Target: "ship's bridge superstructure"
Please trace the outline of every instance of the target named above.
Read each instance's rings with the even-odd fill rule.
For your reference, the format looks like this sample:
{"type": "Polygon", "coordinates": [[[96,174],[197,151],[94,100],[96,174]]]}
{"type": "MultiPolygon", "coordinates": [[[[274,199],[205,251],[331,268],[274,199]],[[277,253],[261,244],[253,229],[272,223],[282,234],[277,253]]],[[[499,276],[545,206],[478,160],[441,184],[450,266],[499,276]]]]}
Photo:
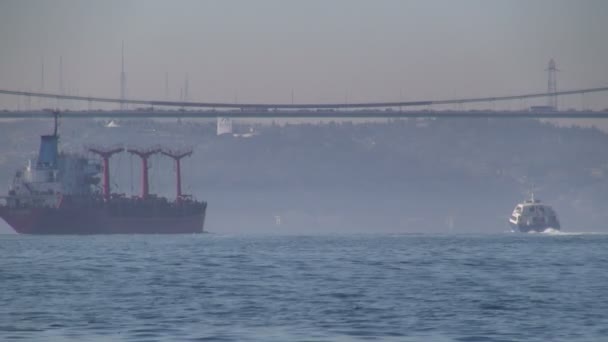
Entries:
{"type": "Polygon", "coordinates": [[[57,207],[60,203],[62,197],[66,195],[79,195],[84,196],[94,194],[99,180],[98,176],[102,167],[96,162],[81,155],[70,153],[58,153],[58,135],[42,135],[37,159],[29,160],[27,166],[16,172],[7,199],[7,204],[12,207],[26,206],[41,207],[57,207]]]}

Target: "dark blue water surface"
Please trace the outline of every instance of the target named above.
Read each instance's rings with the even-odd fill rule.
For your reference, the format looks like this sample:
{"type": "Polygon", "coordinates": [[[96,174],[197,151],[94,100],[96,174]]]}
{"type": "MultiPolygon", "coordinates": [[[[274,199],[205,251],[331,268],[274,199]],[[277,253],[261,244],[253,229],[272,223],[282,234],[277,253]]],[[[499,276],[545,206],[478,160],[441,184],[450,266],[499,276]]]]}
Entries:
{"type": "Polygon", "coordinates": [[[63,236],[45,237],[0,235],[0,340],[45,341],[354,341],[372,340],[405,341],[608,341],[608,235],[535,235],[511,234],[484,236],[383,235],[305,236],[226,236],[207,234],[172,236],[63,236]]]}

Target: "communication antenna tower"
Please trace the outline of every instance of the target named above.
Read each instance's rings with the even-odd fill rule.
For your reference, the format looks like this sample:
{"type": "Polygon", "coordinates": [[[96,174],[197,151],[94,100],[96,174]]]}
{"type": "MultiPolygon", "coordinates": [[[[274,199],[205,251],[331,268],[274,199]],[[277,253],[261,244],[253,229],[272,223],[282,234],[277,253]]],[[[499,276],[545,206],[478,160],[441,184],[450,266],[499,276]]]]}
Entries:
{"type": "Polygon", "coordinates": [[[184,89],[183,100],[185,102],[189,100],[189,83],[188,74],[186,74],[185,77],[184,89]]]}
{"type": "MultiPolygon", "coordinates": [[[[60,56],[59,61],[59,94],[61,95],[65,95],[64,86],[63,73],[63,69],[62,56],[60,56]]],[[[62,101],[59,99],[57,99],[57,106],[58,108],[61,107],[62,101]]]]}
{"type": "MultiPolygon", "coordinates": [[[[121,89],[120,90],[120,97],[122,101],[124,101],[126,97],[126,74],[124,68],[124,41],[122,42],[121,57],[121,66],[120,85],[121,89]]],[[[124,102],[120,102],[120,110],[124,110],[126,107],[124,102]]]]}
{"type": "MultiPolygon", "coordinates": [[[[39,90],[42,94],[44,91],[45,86],[45,82],[44,63],[44,59],[45,58],[41,57],[41,72],[40,77],[41,75],[40,82],[40,88],[39,90]]],[[[39,106],[40,104],[41,109],[44,107],[43,102],[44,101],[43,98],[39,98],[38,101],[39,106]]]]}
{"type": "Polygon", "coordinates": [[[165,100],[167,101],[171,100],[169,98],[169,76],[168,72],[169,71],[165,72],[165,100]]]}
{"type": "Polygon", "coordinates": [[[45,79],[44,68],[44,58],[41,58],[41,80],[40,91],[43,92],[44,92],[45,79]]]}
{"type": "Polygon", "coordinates": [[[552,94],[548,97],[548,101],[547,105],[553,109],[557,110],[558,104],[557,95],[555,95],[557,92],[557,80],[556,76],[558,71],[559,71],[556,66],[554,59],[550,59],[548,66],[546,70],[548,73],[548,88],[547,93],[552,94]]]}
{"type": "Polygon", "coordinates": [[[62,56],[60,56],[59,63],[59,91],[60,95],[65,95],[64,85],[63,74],[63,69],[62,56]]]}

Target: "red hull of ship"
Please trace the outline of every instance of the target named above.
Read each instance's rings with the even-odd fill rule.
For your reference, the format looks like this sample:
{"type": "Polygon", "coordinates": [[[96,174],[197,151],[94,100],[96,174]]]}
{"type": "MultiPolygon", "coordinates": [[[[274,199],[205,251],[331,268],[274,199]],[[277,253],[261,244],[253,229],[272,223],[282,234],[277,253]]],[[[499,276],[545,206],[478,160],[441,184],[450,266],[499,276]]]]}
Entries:
{"type": "Polygon", "coordinates": [[[5,207],[0,207],[0,216],[19,234],[45,234],[50,235],[63,234],[180,234],[203,233],[205,210],[198,214],[178,216],[112,216],[104,209],[87,208],[59,209],[42,208],[28,209],[9,209],[5,207]]]}

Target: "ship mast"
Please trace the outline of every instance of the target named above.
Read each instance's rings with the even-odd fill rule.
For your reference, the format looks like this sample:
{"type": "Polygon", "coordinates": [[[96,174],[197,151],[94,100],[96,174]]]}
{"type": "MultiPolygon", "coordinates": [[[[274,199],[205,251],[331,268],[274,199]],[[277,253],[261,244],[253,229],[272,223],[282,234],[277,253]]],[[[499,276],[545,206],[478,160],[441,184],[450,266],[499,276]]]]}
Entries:
{"type": "Polygon", "coordinates": [[[103,197],[105,201],[109,201],[110,197],[110,176],[109,171],[110,173],[109,161],[110,157],[115,154],[124,151],[124,148],[120,147],[116,147],[112,148],[106,148],[108,149],[100,148],[89,148],[88,150],[92,153],[99,155],[103,161],[103,197]]]}
{"type": "Polygon", "coordinates": [[[192,155],[192,149],[186,149],[188,150],[175,151],[169,150],[165,150],[161,151],[162,154],[171,158],[174,159],[176,167],[176,202],[179,203],[181,202],[183,197],[181,190],[181,159],[192,155]]]}
{"type": "Polygon", "coordinates": [[[138,156],[142,159],[142,180],[141,199],[148,199],[149,195],[148,168],[149,170],[148,161],[149,157],[157,153],[161,152],[160,148],[136,149],[128,149],[127,151],[138,156]]]}
{"type": "Polygon", "coordinates": [[[54,125],[53,136],[57,137],[58,129],[58,122],[59,112],[58,110],[54,110],[53,113],[54,121],[54,125]]]}

